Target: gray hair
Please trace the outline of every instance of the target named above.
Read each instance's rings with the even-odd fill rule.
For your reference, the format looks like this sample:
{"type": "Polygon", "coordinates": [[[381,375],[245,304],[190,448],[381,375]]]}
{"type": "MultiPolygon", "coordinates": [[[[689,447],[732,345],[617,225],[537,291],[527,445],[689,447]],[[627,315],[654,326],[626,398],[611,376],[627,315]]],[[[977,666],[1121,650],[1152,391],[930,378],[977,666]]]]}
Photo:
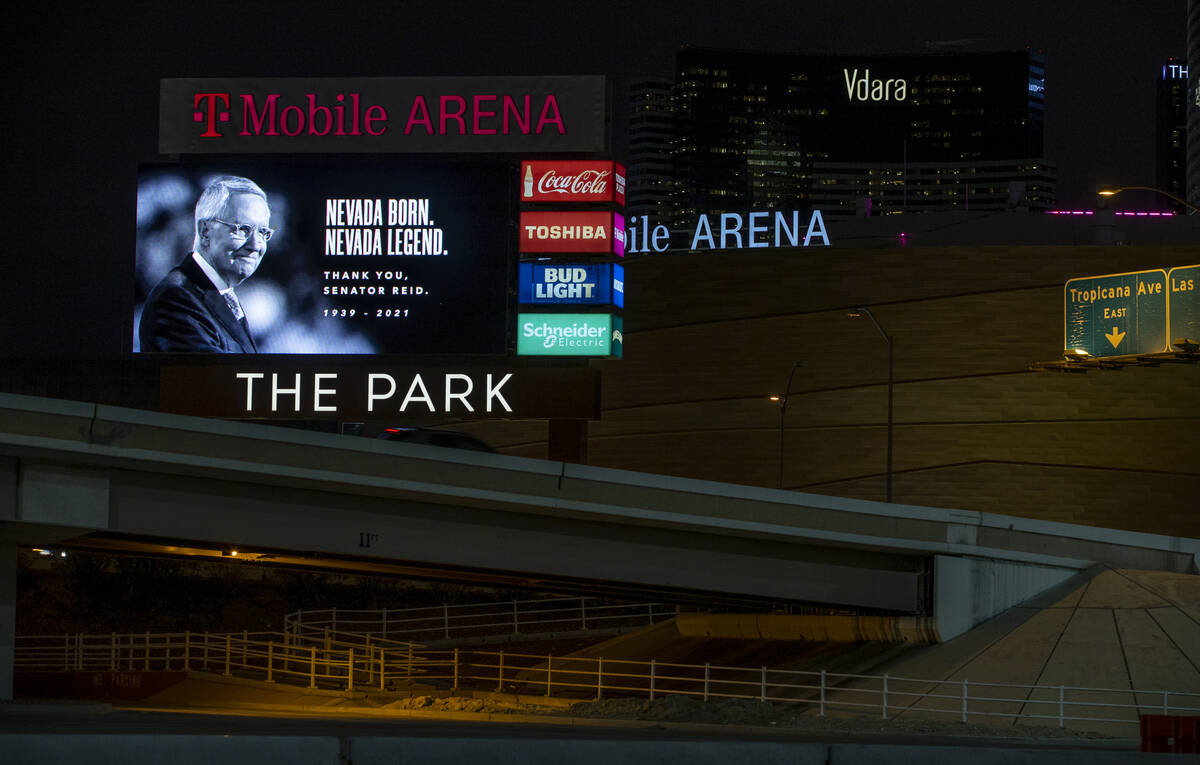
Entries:
{"type": "Polygon", "coordinates": [[[195,236],[192,251],[199,251],[201,241],[200,222],[213,219],[219,215],[232,194],[251,194],[262,198],[264,202],[268,201],[266,193],[253,181],[247,178],[235,176],[221,176],[209,183],[197,201],[194,214],[195,236]]]}

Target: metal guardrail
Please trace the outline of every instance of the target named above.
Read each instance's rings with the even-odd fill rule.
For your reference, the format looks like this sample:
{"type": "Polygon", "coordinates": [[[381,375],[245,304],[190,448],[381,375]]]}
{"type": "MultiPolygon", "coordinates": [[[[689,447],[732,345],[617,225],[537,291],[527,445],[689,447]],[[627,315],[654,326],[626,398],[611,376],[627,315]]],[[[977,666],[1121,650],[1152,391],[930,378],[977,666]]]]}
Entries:
{"type": "Polygon", "coordinates": [[[800,705],[822,716],[839,712],[877,715],[882,719],[902,713],[930,714],[962,720],[1057,723],[1059,727],[1083,727],[1096,723],[1137,725],[1140,714],[1200,714],[1200,693],[1167,690],[1121,689],[910,678],[906,677],[697,664],[452,649],[432,649],[417,644],[343,633],[303,640],[286,633],[194,633],[187,632],[16,637],[15,664],[16,671],[151,671],[198,670],[314,688],[385,691],[402,682],[417,680],[450,688],[553,695],[582,700],[601,699],[608,695],[655,698],[668,694],[712,699],[739,699],[800,705]]]}
{"type": "Polygon", "coordinates": [[[667,694],[697,697],[705,701],[724,698],[804,705],[821,716],[838,711],[874,714],[885,720],[900,713],[924,713],[959,719],[964,723],[982,718],[1053,723],[1062,728],[1077,722],[1127,724],[1136,728],[1140,714],[1200,714],[1200,693],[1163,690],[1118,689],[911,678],[894,676],[772,669],[674,663],[475,651],[456,651],[420,651],[425,680],[449,680],[455,689],[470,684],[489,689],[601,699],[606,693],[654,698],[667,694]]]}
{"type": "Polygon", "coordinates": [[[330,633],[319,640],[298,640],[289,634],[274,632],[210,633],[183,632],[179,633],[112,633],[105,635],[17,636],[14,649],[14,669],[20,672],[72,672],[202,671],[316,688],[347,690],[370,688],[387,689],[389,680],[408,679],[420,674],[422,660],[417,654],[418,645],[399,641],[373,640],[368,636],[330,633]]]}
{"type": "Polygon", "coordinates": [[[373,610],[333,609],[297,611],[284,616],[284,631],[298,637],[322,637],[325,630],[359,633],[379,638],[432,642],[505,635],[544,635],[552,633],[616,631],[635,628],[672,618],[676,615],[676,607],[657,603],[609,604],[594,598],[581,597],[520,600],[474,604],[373,610]]]}

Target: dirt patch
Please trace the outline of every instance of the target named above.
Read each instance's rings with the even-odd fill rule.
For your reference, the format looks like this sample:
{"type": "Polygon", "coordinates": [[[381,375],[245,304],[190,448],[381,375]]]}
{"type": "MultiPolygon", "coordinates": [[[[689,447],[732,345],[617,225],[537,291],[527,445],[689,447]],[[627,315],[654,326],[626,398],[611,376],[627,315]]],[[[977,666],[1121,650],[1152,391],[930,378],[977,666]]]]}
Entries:
{"type": "Polygon", "coordinates": [[[391,704],[386,708],[401,710],[419,710],[461,712],[538,714],[548,712],[547,707],[498,699],[488,699],[465,697],[439,697],[423,695],[399,700],[391,704]]]}
{"type": "Polygon", "coordinates": [[[693,697],[680,695],[668,695],[652,701],[644,699],[609,699],[581,702],[574,705],[563,714],[577,717],[717,724],[767,725],[777,723],[777,711],[772,704],[752,700],[724,699],[707,702],[693,697]]]}
{"type": "Polygon", "coordinates": [[[667,695],[654,699],[621,698],[579,702],[566,709],[504,699],[421,695],[399,700],[386,706],[390,709],[537,715],[694,724],[759,726],[821,734],[927,736],[1037,740],[1043,739],[1070,740],[1100,740],[1118,738],[1111,735],[1047,726],[1025,725],[991,726],[950,719],[942,720],[903,716],[886,720],[877,717],[821,716],[804,713],[794,705],[780,705],[749,699],[719,699],[706,702],[696,697],[681,695],[667,695]]]}

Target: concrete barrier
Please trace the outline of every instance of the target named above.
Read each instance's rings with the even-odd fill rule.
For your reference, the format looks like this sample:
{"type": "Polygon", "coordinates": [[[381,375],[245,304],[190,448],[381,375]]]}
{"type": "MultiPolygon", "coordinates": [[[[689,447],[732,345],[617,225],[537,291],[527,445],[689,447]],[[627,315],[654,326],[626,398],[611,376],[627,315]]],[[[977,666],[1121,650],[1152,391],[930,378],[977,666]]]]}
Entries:
{"type": "Polygon", "coordinates": [[[92,735],[0,734],[0,762],[51,765],[59,763],[78,763],[90,765],[209,765],[339,765],[340,743],[337,737],[184,735],[92,735]]]}
{"type": "Polygon", "coordinates": [[[614,762],[636,762],[640,765],[727,765],[731,762],[751,762],[767,765],[904,765],[918,761],[924,765],[957,765],[966,761],[976,765],[1127,765],[1142,762],[1164,764],[1194,762],[1193,756],[1092,748],[1062,749],[991,746],[978,747],[881,744],[833,744],[794,741],[612,740],[595,730],[596,738],[346,737],[178,735],[88,735],[0,734],[0,761],[16,763],[77,763],[104,765],[209,765],[217,761],[223,765],[374,765],[459,765],[464,762],[518,762],[533,765],[608,765],[614,762]]]}

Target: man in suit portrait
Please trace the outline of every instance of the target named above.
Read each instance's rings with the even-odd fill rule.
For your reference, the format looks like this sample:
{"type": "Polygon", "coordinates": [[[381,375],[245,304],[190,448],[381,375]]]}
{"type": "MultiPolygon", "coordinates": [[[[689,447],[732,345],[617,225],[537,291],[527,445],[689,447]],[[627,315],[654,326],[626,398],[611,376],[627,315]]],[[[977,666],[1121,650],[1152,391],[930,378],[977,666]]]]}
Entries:
{"type": "Polygon", "coordinates": [[[139,326],[141,351],[174,352],[256,353],[257,349],[235,290],[246,279],[254,273],[266,252],[273,230],[269,227],[270,211],[266,194],[253,180],[235,176],[222,176],[209,184],[197,201],[194,214],[195,236],[192,251],[156,285],[147,298],[139,326]]]}

